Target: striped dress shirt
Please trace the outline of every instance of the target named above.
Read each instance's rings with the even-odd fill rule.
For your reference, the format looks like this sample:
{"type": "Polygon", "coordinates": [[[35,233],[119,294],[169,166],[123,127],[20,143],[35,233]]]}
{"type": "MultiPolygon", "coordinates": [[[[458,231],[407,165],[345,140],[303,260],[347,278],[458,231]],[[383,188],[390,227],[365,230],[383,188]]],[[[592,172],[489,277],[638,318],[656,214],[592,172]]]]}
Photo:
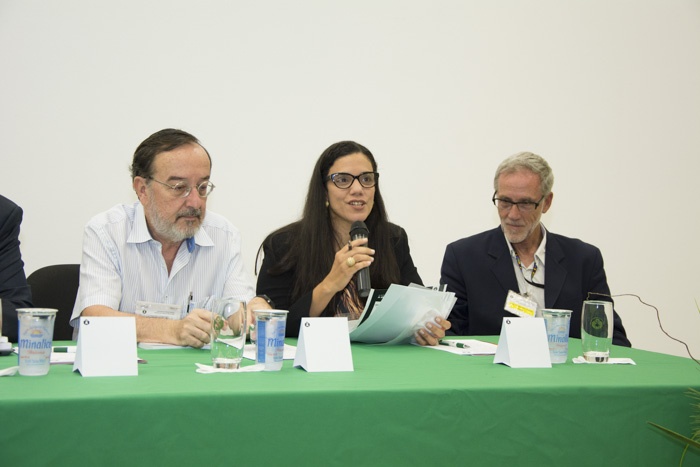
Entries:
{"type": "Polygon", "coordinates": [[[192,241],[183,241],[178,251],[169,275],[161,250],[161,244],[152,238],[148,229],[143,206],[138,202],[132,205],[118,205],[90,220],[84,231],[83,252],[80,273],[80,284],[71,320],[71,325],[76,326],[82,310],[93,305],[103,305],[119,311],[135,313],[137,301],[179,305],[184,316],[191,294],[194,308],[209,308],[215,298],[232,297],[247,301],[255,296],[252,278],[246,273],[241,256],[241,239],[239,231],[225,218],[209,211],[192,241]]]}

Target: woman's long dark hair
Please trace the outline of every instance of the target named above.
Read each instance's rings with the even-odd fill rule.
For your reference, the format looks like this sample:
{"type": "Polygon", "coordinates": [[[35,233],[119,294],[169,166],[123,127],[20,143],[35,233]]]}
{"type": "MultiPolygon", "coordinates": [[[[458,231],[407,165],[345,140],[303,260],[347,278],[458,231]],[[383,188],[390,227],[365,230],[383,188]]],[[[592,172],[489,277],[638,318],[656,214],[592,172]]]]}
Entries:
{"type": "MultiPolygon", "coordinates": [[[[279,229],[271,234],[265,239],[264,244],[281,234],[283,238],[289,238],[289,244],[283,257],[267,271],[271,275],[278,275],[296,268],[291,298],[292,303],[320,283],[330,271],[338,248],[329,210],[326,206],[327,196],[326,178],[332,165],[338,158],[358,153],[365,155],[371,163],[373,171],[377,172],[377,166],[374,156],[367,148],[353,141],[343,141],[331,145],[322,153],[315,166],[311,178],[302,217],[300,220],[279,229]]],[[[400,273],[392,242],[392,234],[378,182],[375,187],[373,208],[365,221],[369,231],[369,246],[375,250],[375,260],[369,268],[373,288],[386,288],[392,283],[399,283],[400,273]]]]}

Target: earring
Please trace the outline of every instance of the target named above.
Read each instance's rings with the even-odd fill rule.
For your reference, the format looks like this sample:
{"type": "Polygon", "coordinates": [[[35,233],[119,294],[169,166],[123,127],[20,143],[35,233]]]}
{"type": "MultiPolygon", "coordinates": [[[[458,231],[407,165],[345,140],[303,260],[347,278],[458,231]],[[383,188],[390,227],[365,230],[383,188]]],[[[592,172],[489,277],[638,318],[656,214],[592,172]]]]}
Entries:
{"type": "Polygon", "coordinates": [[[325,202],[325,207],[328,208],[329,206],[329,202],[327,199],[325,202]]]}

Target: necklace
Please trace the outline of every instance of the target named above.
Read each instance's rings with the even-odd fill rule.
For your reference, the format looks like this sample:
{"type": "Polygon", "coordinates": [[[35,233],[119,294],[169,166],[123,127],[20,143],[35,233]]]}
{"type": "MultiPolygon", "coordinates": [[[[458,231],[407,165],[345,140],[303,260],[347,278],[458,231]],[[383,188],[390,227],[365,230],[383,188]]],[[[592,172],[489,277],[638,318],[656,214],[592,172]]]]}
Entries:
{"type": "Polygon", "coordinates": [[[515,255],[517,263],[519,267],[524,280],[529,284],[535,287],[539,288],[544,289],[544,284],[539,284],[534,282],[534,277],[537,271],[537,263],[536,259],[533,259],[534,266],[531,273],[530,281],[525,276],[522,263],[517,252],[515,255]]]}

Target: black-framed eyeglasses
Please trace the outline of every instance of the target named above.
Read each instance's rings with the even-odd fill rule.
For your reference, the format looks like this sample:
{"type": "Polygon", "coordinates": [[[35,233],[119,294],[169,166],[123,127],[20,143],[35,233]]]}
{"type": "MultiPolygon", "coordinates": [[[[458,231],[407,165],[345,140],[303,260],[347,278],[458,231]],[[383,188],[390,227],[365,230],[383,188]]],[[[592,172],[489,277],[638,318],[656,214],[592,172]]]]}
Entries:
{"type": "Polygon", "coordinates": [[[326,181],[332,181],[337,188],[344,189],[350,188],[356,179],[359,181],[360,185],[366,188],[374,187],[376,184],[379,177],[379,172],[364,172],[356,176],[348,173],[339,173],[330,174],[326,177],[326,181]]]}
{"type": "Polygon", "coordinates": [[[209,181],[204,181],[198,185],[192,186],[184,182],[179,182],[173,185],[160,181],[152,177],[148,177],[149,179],[158,183],[171,189],[171,193],[174,198],[184,198],[190,195],[193,188],[196,188],[197,193],[201,198],[205,198],[209,196],[215,187],[213,183],[209,181]]]}
{"type": "Polygon", "coordinates": [[[515,202],[511,200],[504,199],[495,197],[497,192],[494,192],[492,199],[492,201],[496,207],[500,210],[505,211],[509,211],[515,204],[520,212],[531,212],[537,209],[543,200],[545,196],[543,195],[537,202],[529,201],[523,201],[515,202]]]}

